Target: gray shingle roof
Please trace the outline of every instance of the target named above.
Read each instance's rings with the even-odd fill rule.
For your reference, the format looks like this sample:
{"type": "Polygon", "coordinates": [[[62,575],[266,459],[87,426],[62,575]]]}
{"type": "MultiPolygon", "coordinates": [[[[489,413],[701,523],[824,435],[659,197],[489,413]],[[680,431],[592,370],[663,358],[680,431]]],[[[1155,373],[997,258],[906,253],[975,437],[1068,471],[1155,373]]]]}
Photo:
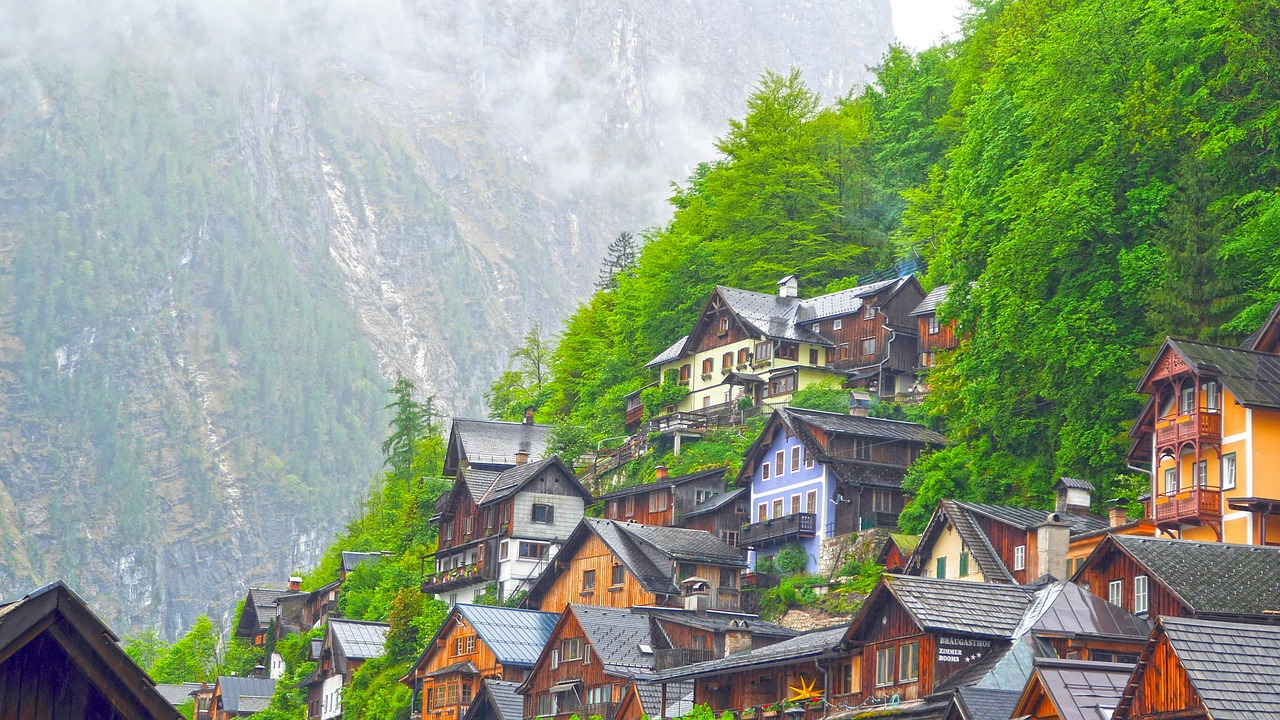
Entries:
{"type": "Polygon", "coordinates": [[[478,503],[500,475],[501,471],[488,470],[472,467],[459,469],[458,477],[463,481],[473,501],[478,503]]]}
{"type": "Polygon", "coordinates": [[[580,528],[595,532],[646,590],[660,594],[677,595],[681,591],[674,583],[674,569],[671,562],[681,560],[743,568],[746,564],[742,552],[707,532],[699,530],[651,526],[585,517],[580,528]]]}
{"type": "Polygon", "coordinates": [[[1061,487],[1065,488],[1086,490],[1092,493],[1096,488],[1088,481],[1083,479],[1065,476],[1061,476],[1055,484],[1055,488],[1061,487]]]}
{"type": "Polygon", "coordinates": [[[666,689],[667,705],[664,714],[662,704],[662,683],[637,681],[636,690],[644,714],[651,718],[679,718],[688,714],[693,707],[694,684],[690,681],[668,683],[666,689]]]}
{"type": "Polygon", "coordinates": [[[1160,625],[1209,713],[1216,720],[1251,720],[1280,717],[1280,626],[1243,624],[1165,617],[1160,620],[1160,625]]]}
{"type": "Polygon", "coordinates": [[[238,711],[242,714],[254,714],[265,710],[270,706],[271,696],[244,695],[240,695],[239,706],[238,711]]]}
{"type": "Polygon", "coordinates": [[[829,317],[856,312],[863,308],[863,298],[880,292],[887,289],[895,289],[894,285],[903,285],[910,281],[910,277],[902,277],[863,285],[801,301],[797,317],[798,322],[810,322],[829,317]]]}
{"type": "Polygon", "coordinates": [[[942,500],[940,511],[935,511],[935,516],[931,518],[930,525],[938,524],[934,527],[926,528],[925,536],[931,538],[930,543],[936,539],[936,535],[949,521],[956,531],[977,567],[987,581],[1013,584],[1015,580],[992,545],[989,538],[964,506],[953,500],[942,500]]]}
{"type": "Polygon", "coordinates": [[[485,679],[475,701],[471,705],[465,717],[466,719],[474,718],[486,704],[491,708],[497,720],[521,720],[523,716],[523,698],[515,691],[521,683],[515,682],[485,679]]]}
{"type": "Polygon", "coordinates": [[[912,316],[918,316],[933,313],[935,313],[938,307],[945,302],[949,288],[949,285],[940,285],[931,290],[909,315],[912,316]]]}
{"type": "Polygon", "coordinates": [[[607,673],[617,676],[649,675],[653,673],[654,654],[641,651],[641,645],[652,647],[649,618],[645,615],[633,613],[629,610],[602,606],[570,604],[570,608],[582,629],[595,654],[602,662],[607,673]]]}
{"type": "Polygon", "coordinates": [[[354,659],[369,659],[379,657],[383,654],[386,636],[389,626],[385,623],[334,619],[329,620],[329,630],[345,656],[354,659]]]}
{"type": "Polygon", "coordinates": [[[190,694],[201,687],[201,683],[189,683],[171,684],[157,683],[154,687],[159,694],[172,705],[177,706],[182,704],[190,700],[190,694]]]}
{"type": "Polygon", "coordinates": [[[1167,344],[1172,347],[1197,371],[1216,375],[1242,405],[1253,407],[1280,408],[1280,356],[1248,350],[1182,340],[1168,339],[1167,344]]]}
{"type": "Polygon", "coordinates": [[[831,433],[895,440],[903,440],[946,445],[947,437],[916,423],[878,418],[853,416],[844,414],[788,407],[778,410],[786,414],[789,422],[801,422],[809,424],[831,433]]]}
{"type": "Polygon", "coordinates": [[[743,668],[765,666],[792,662],[798,659],[821,656],[836,649],[847,630],[847,626],[841,626],[808,632],[781,642],[724,658],[673,669],[662,674],[663,680],[681,679],[722,674],[743,668]]]}
{"type": "Polygon", "coordinates": [[[686,517],[696,516],[717,511],[721,508],[732,503],[748,492],[748,488],[735,488],[724,492],[718,493],[699,504],[685,514],[686,517]]]}
{"type": "Polygon", "coordinates": [[[221,696],[224,709],[230,713],[253,712],[255,711],[241,708],[241,697],[270,697],[274,692],[276,680],[230,676],[220,676],[217,681],[221,689],[221,696]]]}
{"type": "Polygon", "coordinates": [[[529,461],[539,460],[546,456],[546,444],[553,426],[544,424],[471,419],[454,419],[450,433],[460,446],[463,454],[471,463],[514,465],[516,453],[523,447],[529,451],[529,461]]]}
{"type": "Polygon", "coordinates": [[[1260,615],[1268,611],[1280,611],[1280,548],[1217,543],[1159,539],[1146,537],[1112,535],[1111,539],[1148,569],[1155,578],[1175,593],[1198,615],[1260,615]]]}
{"type": "Polygon", "coordinates": [[[276,600],[281,597],[300,594],[285,590],[261,588],[250,588],[248,593],[257,614],[259,630],[266,630],[276,615],[276,600]]]}
{"type": "Polygon", "coordinates": [[[1033,587],[973,582],[887,574],[883,576],[886,586],[914,619],[921,628],[1003,638],[1011,637],[1021,624],[1034,592],[1033,587]]]}
{"type": "Polygon", "coordinates": [[[654,489],[676,486],[686,483],[724,475],[726,468],[721,467],[703,470],[679,476],[670,476],[628,487],[618,489],[596,498],[596,501],[605,501],[642,493],[646,493],[654,489]]]}
{"type": "Polygon", "coordinates": [[[1046,693],[1060,712],[1060,720],[1109,720],[1123,693],[1135,666],[1126,664],[1089,662],[1074,660],[1044,659],[1036,661],[1036,669],[1046,693]]]}
{"type": "Polygon", "coordinates": [[[517,491],[541,472],[558,466],[569,483],[586,498],[590,497],[590,493],[578,483],[575,474],[555,455],[539,461],[532,461],[502,471],[481,498],[477,498],[477,502],[487,504],[504,499],[517,491]]]}
{"type": "Polygon", "coordinates": [[[557,613],[502,607],[459,604],[455,608],[469,622],[481,639],[495,655],[497,660],[505,665],[532,666],[549,640],[559,618],[557,613]]]}
{"type": "MultiPolygon", "coordinates": [[[[1009,720],[1015,709],[1021,693],[1017,691],[969,687],[960,687],[955,694],[955,703],[961,708],[963,720],[1009,720]]],[[[1093,720],[1102,720],[1095,717],[1093,720]]]]}
{"type": "MultiPolygon", "coordinates": [[[[956,505],[968,510],[1025,530],[1030,530],[1046,521],[1048,511],[1031,508],[959,501],[955,501],[956,505]]],[[[1109,521],[1105,518],[1086,514],[1070,513],[1062,513],[1062,521],[1071,525],[1071,535],[1096,531],[1109,528],[1109,521]]]]}
{"type": "Polygon", "coordinates": [[[665,556],[678,561],[704,562],[710,564],[746,567],[744,555],[741,550],[730,545],[720,538],[706,531],[672,527],[655,526],[631,523],[616,523],[622,527],[622,531],[665,556]]]}
{"type": "Polygon", "coordinates": [[[688,339],[687,335],[682,337],[645,364],[645,368],[657,367],[664,363],[672,361],[680,357],[688,339]]]}
{"type": "Polygon", "coordinates": [[[754,328],[759,334],[769,338],[831,346],[831,342],[798,323],[797,318],[802,302],[796,298],[785,298],[775,294],[760,293],[717,285],[716,291],[739,318],[754,328]]]}
{"type": "Polygon", "coordinates": [[[651,617],[711,632],[721,633],[730,629],[735,622],[745,625],[745,629],[753,635],[788,638],[798,636],[800,632],[760,619],[758,615],[710,610],[702,612],[673,608],[641,606],[633,606],[631,611],[645,614],[651,617]]]}
{"type": "Polygon", "coordinates": [[[351,552],[345,551],[341,553],[341,567],[344,572],[350,572],[358,565],[369,562],[377,563],[387,556],[385,552],[351,552]]]}

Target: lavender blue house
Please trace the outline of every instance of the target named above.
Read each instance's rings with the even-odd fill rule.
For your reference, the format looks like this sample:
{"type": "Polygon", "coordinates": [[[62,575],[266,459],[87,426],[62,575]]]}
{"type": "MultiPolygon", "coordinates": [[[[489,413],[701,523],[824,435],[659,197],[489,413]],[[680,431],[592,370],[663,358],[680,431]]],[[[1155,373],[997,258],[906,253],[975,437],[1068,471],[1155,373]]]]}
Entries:
{"type": "Polygon", "coordinates": [[[901,482],[906,470],[924,449],[943,446],[946,437],[914,423],[785,407],[775,412],[747,452],[736,484],[750,488],[750,523],[739,535],[739,546],[750,548],[752,566],[758,558],[771,556],[788,543],[800,543],[809,555],[809,570],[814,571],[823,539],[874,527],[895,527],[903,504],[901,482]]]}

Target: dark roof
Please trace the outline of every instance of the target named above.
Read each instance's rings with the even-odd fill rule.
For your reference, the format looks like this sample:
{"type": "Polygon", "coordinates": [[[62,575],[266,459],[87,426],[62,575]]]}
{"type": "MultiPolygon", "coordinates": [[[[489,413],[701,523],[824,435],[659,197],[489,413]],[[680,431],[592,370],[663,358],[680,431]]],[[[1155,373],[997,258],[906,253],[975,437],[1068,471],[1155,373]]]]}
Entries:
{"type": "Polygon", "coordinates": [[[257,707],[251,698],[271,697],[274,692],[276,681],[267,679],[231,676],[221,676],[216,680],[221,689],[222,707],[229,713],[244,713],[255,712],[264,708],[257,707]],[[242,707],[242,697],[249,701],[242,707]]]}
{"type": "Polygon", "coordinates": [[[995,550],[988,537],[967,509],[957,501],[942,499],[929,520],[906,565],[906,569],[913,574],[923,572],[921,565],[925,559],[925,554],[935,543],[939,534],[950,524],[959,536],[965,549],[987,582],[1014,584],[1015,580],[995,550]]]}
{"type": "MultiPolygon", "coordinates": [[[[1280,356],[1255,351],[1170,338],[1164,344],[1179,354],[1196,372],[1216,375],[1243,406],[1280,409],[1280,356]]],[[[1139,387],[1143,389],[1156,365],[1154,361],[1139,387]]],[[[1157,353],[1157,360],[1163,353],[1157,353]]]]}
{"type": "Polygon", "coordinates": [[[715,633],[720,633],[736,628],[741,628],[753,635],[787,638],[798,636],[800,632],[760,619],[758,615],[711,610],[705,612],[663,607],[633,606],[630,610],[658,619],[715,633]]]}
{"type": "Polygon", "coordinates": [[[1055,484],[1055,489],[1060,488],[1077,489],[1086,490],[1092,493],[1096,488],[1088,481],[1083,479],[1065,476],[1061,476],[1055,484]]]}
{"type": "Polygon", "coordinates": [[[1276,326],[1278,320],[1280,320],[1280,301],[1273,308],[1264,322],[1240,344],[1240,348],[1247,350],[1256,350],[1258,343],[1264,339],[1263,336],[1272,328],[1276,326]]]}
{"type": "Polygon", "coordinates": [[[845,625],[809,632],[783,641],[724,658],[676,668],[662,674],[663,681],[729,673],[742,668],[767,666],[788,663],[808,657],[820,656],[835,650],[848,629],[845,625]]]}
{"type": "Polygon", "coordinates": [[[542,459],[546,454],[547,441],[552,429],[551,425],[532,423],[471,419],[453,419],[450,444],[457,443],[463,457],[473,464],[515,465],[515,454],[524,448],[528,451],[530,461],[542,459]]]}
{"type": "Polygon", "coordinates": [[[1036,659],[1036,672],[1044,690],[1060,713],[1060,720],[1109,720],[1123,693],[1135,666],[1128,664],[1106,663],[1058,659],[1036,659]]]}
{"type": "Polygon", "coordinates": [[[748,493],[748,489],[739,487],[727,490],[716,494],[697,505],[686,513],[684,517],[688,517],[700,515],[717,511],[721,508],[732,503],[743,495],[748,493]]]}
{"type": "Polygon", "coordinates": [[[797,316],[799,322],[810,322],[824,318],[856,312],[862,309],[865,297],[876,294],[887,289],[891,294],[901,287],[911,282],[911,276],[897,278],[866,284],[800,301],[797,316]]]}
{"type": "Polygon", "coordinates": [[[949,288],[949,285],[939,285],[929,292],[919,304],[911,311],[910,316],[916,316],[935,313],[938,307],[945,302],[949,288]]]}
{"type": "Polygon", "coordinates": [[[475,675],[480,673],[479,668],[471,660],[462,660],[439,668],[430,672],[424,673],[421,677],[439,677],[456,673],[465,673],[475,675]]]}
{"type": "Polygon", "coordinates": [[[249,588],[246,598],[245,607],[253,606],[257,620],[257,629],[261,631],[266,630],[276,615],[276,603],[277,599],[285,596],[302,594],[286,590],[282,590],[263,588],[249,588]]]}
{"type": "Polygon", "coordinates": [[[723,476],[727,469],[723,467],[702,470],[678,476],[671,476],[655,479],[650,482],[618,489],[596,498],[596,501],[604,501],[647,492],[656,489],[675,486],[694,481],[723,476]]]}
{"type": "Polygon", "coordinates": [[[463,720],[473,720],[487,707],[492,710],[493,716],[496,720],[521,720],[523,716],[523,698],[515,691],[521,683],[489,679],[485,679],[474,700],[471,704],[463,720]]]}
{"type": "Polygon", "coordinates": [[[559,618],[557,613],[493,606],[459,604],[454,607],[467,621],[503,665],[532,666],[549,640],[559,618]]]}
{"type": "Polygon", "coordinates": [[[786,415],[788,420],[798,420],[812,425],[830,433],[937,444],[946,444],[946,437],[917,423],[880,418],[856,416],[801,408],[788,407],[777,410],[786,415]]]}
{"type": "Polygon", "coordinates": [[[478,503],[500,475],[502,471],[492,470],[487,470],[475,467],[459,468],[457,477],[463,482],[469,494],[474,502],[478,503]]]}
{"type": "Polygon", "coordinates": [[[177,684],[156,684],[155,689],[166,701],[175,706],[183,704],[191,699],[191,693],[202,688],[201,683],[194,683],[186,682],[177,684]]]}
{"type": "Polygon", "coordinates": [[[386,636],[390,625],[383,623],[332,618],[328,622],[328,629],[346,657],[354,659],[369,659],[379,657],[383,654],[386,636]]]}
{"type": "Polygon", "coordinates": [[[556,455],[541,460],[524,463],[503,471],[498,475],[483,496],[476,499],[477,504],[486,504],[496,502],[511,496],[517,492],[540,473],[553,468],[558,468],[567,481],[579,495],[590,501],[591,496],[589,491],[579,483],[574,472],[565,465],[556,455]]]}
{"type": "MultiPolygon", "coordinates": [[[[961,687],[956,690],[954,701],[961,711],[962,720],[1009,720],[1021,695],[1018,691],[969,687],[961,687]]],[[[1104,720],[1099,717],[1091,720],[1104,720]]]]}
{"type": "Polygon", "coordinates": [[[1280,610],[1280,548],[1222,543],[1156,539],[1148,537],[1111,535],[1106,542],[1113,542],[1143,565],[1160,582],[1170,589],[1198,615],[1262,615],[1267,612],[1280,610]]]}
{"type": "Polygon", "coordinates": [[[390,553],[382,551],[372,552],[353,552],[345,551],[341,553],[341,567],[344,572],[350,572],[358,565],[371,562],[375,563],[379,562],[390,553]]]}
{"type": "Polygon", "coordinates": [[[645,364],[644,368],[649,368],[659,366],[664,363],[672,361],[680,357],[688,338],[687,334],[679,339],[645,364]]]}
{"type": "Polygon", "coordinates": [[[1076,584],[1068,582],[1059,582],[1048,586],[1038,594],[1036,602],[1042,604],[1035,622],[1031,629],[1033,633],[1066,636],[1101,636],[1141,640],[1147,638],[1151,632],[1149,622],[1107,601],[1076,584]]]}
{"type": "Polygon", "coordinates": [[[585,517],[578,528],[595,532],[646,590],[660,594],[675,595],[681,592],[674,582],[671,560],[681,560],[736,567],[746,567],[742,552],[707,531],[654,526],[585,517]]]}
{"type": "Polygon", "coordinates": [[[663,692],[662,683],[641,681],[636,681],[637,696],[640,701],[642,712],[651,719],[662,718],[679,718],[688,714],[693,708],[694,683],[690,681],[667,683],[666,690],[667,704],[665,710],[662,705],[663,692]]]}
{"type": "Polygon", "coordinates": [[[629,610],[602,606],[570,604],[569,608],[578,622],[595,654],[603,664],[606,672],[616,676],[632,676],[638,674],[652,675],[654,660],[649,620],[645,615],[633,613],[629,610]],[[645,652],[643,646],[649,648],[649,652],[645,652]]]}
{"type": "MultiPolygon", "coordinates": [[[[1004,523],[1029,531],[1045,522],[1050,511],[1040,510],[1032,508],[960,501],[954,501],[955,505],[1004,523]]],[[[1073,535],[1101,530],[1109,527],[1108,519],[1092,515],[1079,513],[1059,513],[1061,520],[1071,526],[1071,534],[1073,535]]]]}
{"type": "Polygon", "coordinates": [[[1028,586],[1009,585],[886,574],[881,581],[922,629],[944,631],[1003,638],[1011,638],[1022,621],[1033,596],[1034,589],[1028,586]]]}
{"type": "Polygon", "coordinates": [[[1163,617],[1159,624],[1211,717],[1217,720],[1250,720],[1280,717],[1280,631],[1279,627],[1163,617]]]}

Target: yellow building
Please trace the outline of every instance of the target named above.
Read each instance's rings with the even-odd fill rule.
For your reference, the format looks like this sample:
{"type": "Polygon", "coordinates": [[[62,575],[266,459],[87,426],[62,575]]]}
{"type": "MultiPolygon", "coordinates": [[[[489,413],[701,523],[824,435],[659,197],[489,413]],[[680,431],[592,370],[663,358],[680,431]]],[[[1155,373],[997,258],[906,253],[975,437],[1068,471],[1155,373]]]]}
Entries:
{"type": "Polygon", "coordinates": [[[1238,348],[1167,338],[1138,387],[1150,397],[1131,433],[1130,465],[1149,468],[1152,480],[1148,514],[1159,532],[1182,539],[1250,544],[1280,544],[1280,350],[1279,305],[1263,327],[1238,348]]]}
{"type": "MultiPolygon", "coordinates": [[[[915,374],[917,333],[911,313],[925,296],[914,276],[882,281],[808,299],[799,299],[797,278],[791,275],[778,282],[779,294],[773,295],[717,286],[690,332],[645,365],[659,371],[659,384],[674,380],[688,388],[688,395],[657,414],[733,412],[743,397],[768,410],[788,404],[795,391],[816,382],[834,381],[882,396],[909,396],[916,386],[915,374]]],[[[638,399],[628,405],[628,423],[638,419],[638,399]]]]}

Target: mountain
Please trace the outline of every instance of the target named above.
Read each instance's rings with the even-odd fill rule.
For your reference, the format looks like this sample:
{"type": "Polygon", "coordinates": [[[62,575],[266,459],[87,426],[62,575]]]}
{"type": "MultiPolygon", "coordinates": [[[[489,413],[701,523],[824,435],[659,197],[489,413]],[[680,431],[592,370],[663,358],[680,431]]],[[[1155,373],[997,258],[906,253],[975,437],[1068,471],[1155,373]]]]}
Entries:
{"type": "Polygon", "coordinates": [[[171,637],[205,611],[226,617],[246,583],[282,584],[286,575],[312,565],[377,469],[389,378],[402,371],[446,413],[481,414],[483,392],[505,364],[507,349],[534,322],[556,324],[591,290],[602,250],[617,233],[662,222],[669,185],[714,155],[712,141],[765,68],[801,67],[811,85],[833,99],[863,80],[893,37],[888,0],[681,2],[496,1],[360,2],[345,0],[60,2],[0,7],[0,597],[64,577],[119,631],[152,624],[171,637]]]}

